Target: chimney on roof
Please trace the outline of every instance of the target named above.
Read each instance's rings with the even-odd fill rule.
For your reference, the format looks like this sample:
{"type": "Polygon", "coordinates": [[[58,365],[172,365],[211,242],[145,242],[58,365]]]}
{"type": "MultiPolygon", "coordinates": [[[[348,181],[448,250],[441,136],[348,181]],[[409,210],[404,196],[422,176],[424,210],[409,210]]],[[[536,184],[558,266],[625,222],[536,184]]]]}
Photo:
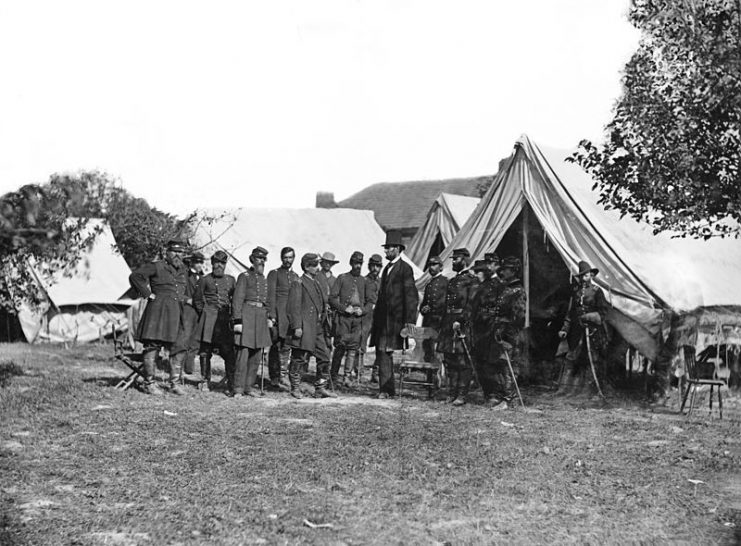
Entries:
{"type": "Polygon", "coordinates": [[[316,194],[316,208],[337,208],[337,204],[335,200],[333,192],[328,192],[318,191],[316,194]]]}

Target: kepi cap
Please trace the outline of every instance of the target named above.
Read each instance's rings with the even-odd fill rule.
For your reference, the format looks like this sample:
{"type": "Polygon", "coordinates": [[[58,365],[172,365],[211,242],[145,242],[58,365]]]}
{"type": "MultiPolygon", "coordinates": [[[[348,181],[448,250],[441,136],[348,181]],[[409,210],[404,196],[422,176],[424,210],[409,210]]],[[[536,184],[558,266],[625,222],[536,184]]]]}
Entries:
{"type": "Polygon", "coordinates": [[[489,264],[490,263],[485,260],[476,260],[474,263],[472,270],[476,272],[481,271],[488,271],[489,269],[489,264]]]}
{"type": "Polygon", "coordinates": [[[350,259],[350,264],[357,263],[361,263],[361,265],[364,261],[364,255],[360,252],[358,251],[354,251],[351,256],[350,259]]]}
{"type": "Polygon", "coordinates": [[[219,250],[213,254],[211,258],[211,262],[215,262],[226,263],[228,259],[228,256],[225,251],[219,250]]]}
{"type": "Polygon", "coordinates": [[[166,246],[167,250],[171,251],[180,252],[184,252],[187,250],[185,241],[178,239],[175,239],[168,241],[166,246]]]}
{"type": "Polygon", "coordinates": [[[453,252],[452,257],[454,258],[460,256],[467,258],[471,257],[470,256],[470,251],[466,248],[457,248],[459,249],[454,249],[453,252]]]}
{"type": "Polygon", "coordinates": [[[251,255],[251,256],[261,258],[267,258],[268,252],[265,248],[258,246],[252,250],[251,255]]]}
{"type": "Polygon", "coordinates": [[[378,265],[382,265],[383,263],[382,257],[378,254],[374,254],[370,256],[368,263],[371,264],[378,265]]]}

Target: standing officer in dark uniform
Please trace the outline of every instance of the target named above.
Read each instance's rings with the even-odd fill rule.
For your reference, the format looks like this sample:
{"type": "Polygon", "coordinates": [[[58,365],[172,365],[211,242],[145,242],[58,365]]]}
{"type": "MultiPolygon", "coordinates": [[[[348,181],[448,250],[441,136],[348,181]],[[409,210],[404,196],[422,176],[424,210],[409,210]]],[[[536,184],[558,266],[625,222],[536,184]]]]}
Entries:
{"type": "MultiPolygon", "coordinates": [[[[145,383],[144,390],[149,394],[157,395],[162,393],[154,383],[156,367],[156,357],[161,348],[171,349],[181,328],[183,308],[186,298],[186,269],[182,261],[182,257],[185,251],[185,242],[177,240],[172,240],[168,242],[164,260],[144,264],[135,270],[129,277],[130,284],[143,298],[147,299],[147,305],[138,326],[136,338],[144,344],[143,363],[145,383]]],[[[181,351],[180,356],[170,353],[170,389],[172,393],[181,395],[185,392],[179,387],[180,365],[183,356],[181,351]]]]}
{"type": "Polygon", "coordinates": [[[195,332],[198,319],[198,313],[193,305],[193,298],[199,281],[203,273],[204,255],[198,251],[182,259],[187,268],[186,279],[186,298],[181,319],[182,323],[178,336],[172,348],[173,355],[183,353],[182,371],[186,374],[192,374],[194,370],[194,359],[199,350],[199,344],[196,339],[195,332]]]}
{"type": "Polygon", "coordinates": [[[351,271],[339,275],[330,294],[330,306],[334,311],[335,315],[334,324],[334,339],[335,347],[330,371],[333,383],[335,383],[343,357],[345,357],[345,386],[350,388],[353,384],[353,376],[359,371],[354,368],[357,352],[360,347],[362,335],[362,318],[371,312],[373,307],[371,290],[367,285],[366,278],[361,275],[364,258],[362,252],[354,251],[351,256],[350,261],[351,271]]]}
{"type": "Polygon", "coordinates": [[[485,403],[495,405],[501,400],[495,396],[499,370],[497,361],[500,355],[500,347],[495,338],[495,322],[497,306],[502,287],[500,280],[494,276],[489,262],[485,260],[476,260],[473,269],[480,283],[468,306],[465,311],[466,322],[471,325],[471,340],[470,351],[484,395],[485,403]]]}
{"type": "Polygon", "coordinates": [[[228,257],[224,251],[218,250],[211,258],[212,272],[201,278],[193,299],[194,306],[200,315],[196,330],[196,338],[199,343],[199,352],[201,375],[201,390],[207,393],[210,389],[209,384],[211,377],[211,358],[215,347],[225,363],[225,369],[228,391],[232,392],[233,388],[235,358],[233,333],[230,327],[231,309],[232,300],[236,282],[233,276],[225,274],[225,269],[228,257]]]}
{"type": "Polygon", "coordinates": [[[470,253],[466,248],[454,249],[452,268],[458,274],[449,280],[446,295],[446,307],[441,323],[437,347],[437,351],[443,353],[443,359],[449,379],[449,395],[447,401],[459,406],[465,404],[473,373],[471,363],[467,362],[463,345],[459,337],[459,333],[467,331],[468,326],[465,321],[464,311],[478,286],[478,279],[466,268],[470,253]]]}
{"type": "Polygon", "coordinates": [[[499,255],[493,252],[489,252],[484,254],[484,259],[491,273],[491,278],[498,279],[497,269],[501,262],[499,255]]]}
{"type": "MultiPolygon", "coordinates": [[[[520,334],[525,324],[525,318],[527,302],[525,292],[520,277],[521,267],[521,261],[512,255],[503,259],[498,268],[501,286],[494,310],[494,338],[496,354],[495,364],[499,386],[499,397],[506,401],[510,401],[516,394],[512,371],[518,376],[522,350],[522,345],[520,334]],[[513,370],[508,369],[511,363],[513,370]]],[[[502,403],[501,408],[506,408],[506,403],[502,403]]]]}
{"type": "MultiPolygon", "coordinates": [[[[447,291],[448,279],[442,273],[442,261],[439,256],[432,256],[428,262],[428,270],[431,278],[425,287],[420,312],[423,315],[422,326],[433,328],[439,333],[443,315],[445,311],[445,300],[447,291]]],[[[435,340],[429,339],[423,340],[424,360],[431,363],[434,359],[435,345],[435,340]]]]}
{"type": "Polygon", "coordinates": [[[273,325],[273,320],[269,313],[270,305],[268,294],[267,280],[264,275],[264,267],[268,252],[264,248],[257,246],[250,255],[251,268],[238,276],[234,292],[232,308],[232,318],[234,326],[234,341],[237,351],[233,395],[258,396],[253,391],[258,372],[264,353],[264,349],[271,346],[270,329],[273,325]]]}
{"type": "Polygon", "coordinates": [[[281,266],[269,272],[267,277],[268,287],[268,298],[272,305],[271,313],[275,320],[275,324],[271,331],[272,344],[269,352],[268,363],[271,385],[274,389],[287,388],[291,385],[288,382],[288,365],[290,357],[290,348],[285,341],[288,329],[288,320],[286,312],[289,289],[291,284],[298,281],[299,277],[292,269],[295,258],[295,250],[290,247],[286,247],[281,250],[281,266]]]}
{"type": "MultiPolygon", "coordinates": [[[[375,307],[380,286],[380,272],[382,268],[382,257],[378,254],[374,254],[369,258],[368,265],[368,274],[365,276],[366,280],[366,285],[369,292],[368,295],[373,308],[375,307]]],[[[362,335],[360,349],[356,354],[354,367],[358,372],[362,377],[363,371],[360,357],[365,355],[373,322],[373,313],[372,311],[362,316],[362,335]]],[[[372,370],[371,383],[378,383],[378,368],[377,363],[374,362],[372,370]]]]}
{"type": "Polygon", "coordinates": [[[604,360],[607,343],[607,336],[605,322],[609,307],[602,290],[592,282],[599,272],[597,268],[593,268],[585,261],[580,261],[575,277],[579,282],[569,304],[569,311],[559,333],[559,338],[567,340],[569,348],[566,358],[567,366],[567,373],[573,377],[579,374],[584,374],[591,378],[587,381],[591,388],[596,388],[591,377],[591,373],[584,373],[591,367],[590,360],[590,351],[587,351],[587,335],[591,352],[591,358],[598,376],[604,376],[604,360]]]}
{"type": "Polygon", "coordinates": [[[311,253],[302,256],[301,263],[303,274],[299,281],[290,285],[287,309],[289,328],[287,341],[291,348],[291,358],[289,368],[289,377],[291,385],[291,395],[296,398],[303,398],[300,389],[301,373],[308,364],[310,357],[314,356],[316,361],[315,398],[337,397],[326,389],[329,366],[329,351],[326,345],[323,326],[326,308],[322,290],[316,279],[319,266],[319,255],[311,253]]]}
{"type": "Polygon", "coordinates": [[[379,370],[379,391],[378,398],[389,398],[395,395],[393,360],[393,351],[403,349],[405,340],[399,335],[406,323],[416,324],[417,315],[418,297],[412,268],[401,259],[401,253],[405,247],[402,242],[401,231],[388,231],[384,248],[388,262],[383,271],[376,305],[374,309],[370,344],[376,348],[376,360],[379,370]]]}

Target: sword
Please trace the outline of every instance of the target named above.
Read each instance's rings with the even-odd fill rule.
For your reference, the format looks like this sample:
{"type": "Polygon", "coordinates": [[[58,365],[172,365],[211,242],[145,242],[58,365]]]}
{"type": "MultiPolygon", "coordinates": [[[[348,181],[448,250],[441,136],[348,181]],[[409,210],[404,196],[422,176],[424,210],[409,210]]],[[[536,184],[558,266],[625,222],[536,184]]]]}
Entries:
{"type": "Polygon", "coordinates": [[[519,388],[513,368],[509,354],[508,350],[504,344],[506,342],[502,342],[502,346],[505,357],[517,392],[518,397],[520,401],[522,407],[524,407],[524,404],[519,388]]]}
{"type": "Polygon", "coordinates": [[[458,340],[459,339],[464,350],[464,353],[468,362],[468,363],[472,370],[474,379],[478,385],[481,385],[476,368],[472,360],[469,350],[465,341],[465,334],[462,333],[460,327],[456,332],[458,340]]]}
{"type": "Polygon", "coordinates": [[[604,400],[606,400],[604,395],[600,387],[597,376],[595,366],[592,355],[590,336],[590,331],[589,327],[585,325],[585,332],[588,356],[593,377],[600,397],[604,400]]]}

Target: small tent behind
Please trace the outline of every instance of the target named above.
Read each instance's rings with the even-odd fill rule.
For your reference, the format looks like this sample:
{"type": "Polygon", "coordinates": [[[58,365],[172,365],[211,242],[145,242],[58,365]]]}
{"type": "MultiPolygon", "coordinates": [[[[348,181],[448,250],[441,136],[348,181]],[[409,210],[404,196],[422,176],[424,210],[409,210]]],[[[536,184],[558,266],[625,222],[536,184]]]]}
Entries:
{"type": "Polygon", "coordinates": [[[430,208],[424,224],[418,230],[410,242],[406,252],[410,259],[421,268],[425,268],[429,258],[439,254],[450,242],[475,209],[479,202],[479,198],[444,193],[440,193],[430,208]]]}
{"type": "MultiPolygon", "coordinates": [[[[450,257],[454,248],[468,247],[472,259],[481,259],[485,252],[496,250],[500,255],[513,254],[523,258],[523,281],[529,296],[528,321],[539,316],[547,322],[553,320],[559,286],[565,285],[568,300],[569,273],[576,272],[578,260],[585,260],[601,271],[595,279],[613,306],[609,321],[629,344],[651,360],[656,359],[679,319],[685,316],[685,343],[699,343],[703,335],[696,327],[706,322],[717,330],[729,332],[741,329],[741,284],[738,279],[741,268],[741,244],[735,239],[702,240],[673,237],[668,233],[653,234],[651,228],[613,210],[607,211],[598,202],[598,194],[592,190],[594,182],[579,166],[565,160],[571,153],[539,146],[524,135],[518,142],[476,210],[442,253],[444,261],[450,257]]],[[[417,282],[421,287],[427,280],[426,275],[417,282]]]]}
{"type": "MultiPolygon", "coordinates": [[[[383,255],[382,246],[387,236],[375,220],[372,211],[349,209],[270,209],[258,209],[240,208],[225,210],[207,210],[204,215],[219,219],[209,223],[196,218],[191,243],[205,254],[207,259],[217,250],[224,250],[229,256],[226,272],[235,277],[250,267],[249,257],[253,248],[260,245],[269,251],[265,271],[280,267],[280,252],[283,247],[292,247],[296,253],[295,270],[300,273],[300,258],[305,253],[333,253],[339,262],[333,269],[335,275],[347,271],[351,254],[357,250],[364,254],[366,264],[371,254],[377,253],[383,255]]],[[[422,274],[420,269],[413,265],[416,279],[422,274]]]]}
{"type": "Polygon", "coordinates": [[[129,323],[126,313],[135,301],[122,298],[128,289],[130,269],[115,247],[116,243],[109,226],[102,219],[91,219],[85,228],[89,230],[100,230],[91,247],[80,259],[74,270],[68,276],[57,272],[50,278],[45,278],[32,266],[32,271],[47,298],[36,309],[24,303],[18,311],[18,318],[27,341],[31,343],[40,342],[89,342],[111,333],[113,327],[120,332],[127,331],[129,323]]]}

